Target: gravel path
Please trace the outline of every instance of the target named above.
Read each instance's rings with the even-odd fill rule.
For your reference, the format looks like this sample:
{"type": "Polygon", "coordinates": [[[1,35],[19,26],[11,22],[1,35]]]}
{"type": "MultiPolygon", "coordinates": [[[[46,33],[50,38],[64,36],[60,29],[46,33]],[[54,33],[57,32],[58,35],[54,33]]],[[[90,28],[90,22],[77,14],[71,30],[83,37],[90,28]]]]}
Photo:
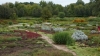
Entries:
{"type": "Polygon", "coordinates": [[[55,48],[60,49],[58,50],[63,50],[63,51],[72,53],[74,56],[77,56],[76,53],[70,50],[64,45],[59,45],[53,44],[53,41],[48,37],[44,35],[43,34],[41,38],[44,39],[55,48]]]}

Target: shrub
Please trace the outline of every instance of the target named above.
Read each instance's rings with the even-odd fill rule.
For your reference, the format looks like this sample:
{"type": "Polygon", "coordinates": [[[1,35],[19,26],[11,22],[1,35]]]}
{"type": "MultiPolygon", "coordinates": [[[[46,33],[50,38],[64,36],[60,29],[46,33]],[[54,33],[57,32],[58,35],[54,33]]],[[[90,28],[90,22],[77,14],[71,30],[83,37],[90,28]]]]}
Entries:
{"type": "Polygon", "coordinates": [[[51,27],[46,25],[42,25],[41,28],[43,30],[49,30],[50,32],[51,28],[51,27]]]}
{"type": "Polygon", "coordinates": [[[59,12],[58,16],[61,18],[64,18],[65,17],[65,13],[63,12],[59,12]]]}
{"type": "Polygon", "coordinates": [[[53,31],[56,32],[61,32],[65,30],[66,30],[66,28],[56,27],[52,27],[53,31]]]}
{"type": "Polygon", "coordinates": [[[75,23],[86,22],[86,20],[84,19],[74,19],[73,22],[75,23]]]}
{"type": "Polygon", "coordinates": [[[98,37],[92,37],[91,40],[91,42],[95,43],[93,44],[99,45],[100,43],[100,38],[98,37]]]}
{"type": "Polygon", "coordinates": [[[7,23],[10,25],[11,25],[14,23],[12,22],[7,23]]]}
{"type": "Polygon", "coordinates": [[[73,45],[74,41],[69,35],[67,32],[58,32],[60,33],[56,33],[53,37],[53,41],[57,44],[62,44],[73,45]]]}
{"type": "Polygon", "coordinates": [[[15,14],[17,13],[12,13],[12,16],[11,14],[10,19],[17,19],[19,17],[15,14]]]}
{"type": "Polygon", "coordinates": [[[80,31],[81,30],[77,30],[73,33],[72,38],[75,40],[87,40],[88,38],[89,37],[85,35],[84,32],[80,31]]]}
{"type": "Polygon", "coordinates": [[[30,27],[34,24],[32,23],[33,22],[29,23],[30,27]]]}
{"type": "Polygon", "coordinates": [[[92,46],[100,46],[100,38],[98,37],[91,37],[93,38],[89,38],[89,39],[86,43],[87,45],[92,46]]]}
{"type": "Polygon", "coordinates": [[[100,47],[98,47],[97,50],[100,51],[100,47]]]}

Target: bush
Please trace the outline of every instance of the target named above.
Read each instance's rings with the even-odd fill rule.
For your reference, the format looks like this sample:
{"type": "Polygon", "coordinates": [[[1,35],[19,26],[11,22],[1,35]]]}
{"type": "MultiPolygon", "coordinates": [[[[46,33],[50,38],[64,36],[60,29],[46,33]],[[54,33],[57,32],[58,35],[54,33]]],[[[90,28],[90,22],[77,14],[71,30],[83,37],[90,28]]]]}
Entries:
{"type": "Polygon", "coordinates": [[[93,44],[98,45],[100,45],[100,38],[98,37],[92,37],[91,40],[92,43],[93,41],[93,44]]]}
{"type": "Polygon", "coordinates": [[[99,47],[100,45],[100,38],[98,37],[91,37],[93,38],[89,38],[89,40],[85,43],[90,46],[94,46],[99,47]]]}
{"type": "Polygon", "coordinates": [[[71,38],[67,32],[58,32],[60,33],[56,33],[53,37],[53,41],[57,44],[62,44],[73,45],[74,44],[74,40],[71,38]]]}
{"type": "Polygon", "coordinates": [[[30,27],[34,24],[32,23],[33,22],[29,23],[30,27]]]}
{"type": "Polygon", "coordinates": [[[19,17],[15,14],[17,13],[12,13],[12,16],[11,14],[10,19],[17,19],[19,17]]]}
{"type": "Polygon", "coordinates": [[[58,16],[61,18],[64,18],[65,17],[65,13],[63,12],[59,12],[58,16]]]}
{"type": "Polygon", "coordinates": [[[73,22],[75,23],[79,23],[86,22],[86,20],[84,19],[74,19],[73,22]]]}
{"type": "Polygon", "coordinates": [[[14,23],[12,22],[7,23],[10,25],[11,25],[14,23]]]}
{"type": "Polygon", "coordinates": [[[88,38],[88,36],[84,34],[85,33],[80,30],[77,30],[73,33],[72,38],[75,40],[87,40],[88,38]]]}

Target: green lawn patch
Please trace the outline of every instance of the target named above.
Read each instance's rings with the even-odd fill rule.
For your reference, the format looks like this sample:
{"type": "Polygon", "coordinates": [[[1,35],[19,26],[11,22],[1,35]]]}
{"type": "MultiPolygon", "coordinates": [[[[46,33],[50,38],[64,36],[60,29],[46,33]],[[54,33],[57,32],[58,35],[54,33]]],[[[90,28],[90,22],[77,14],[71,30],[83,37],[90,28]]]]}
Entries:
{"type": "Polygon", "coordinates": [[[77,55],[78,56],[100,56],[100,51],[97,50],[97,48],[88,47],[84,47],[74,46],[68,46],[68,48],[74,51],[77,55]]]}

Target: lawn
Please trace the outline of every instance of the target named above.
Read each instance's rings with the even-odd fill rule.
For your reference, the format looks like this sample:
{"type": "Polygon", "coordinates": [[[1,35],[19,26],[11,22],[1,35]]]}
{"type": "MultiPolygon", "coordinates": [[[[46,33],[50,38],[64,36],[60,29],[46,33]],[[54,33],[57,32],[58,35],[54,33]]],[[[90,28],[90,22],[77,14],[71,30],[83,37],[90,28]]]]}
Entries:
{"type": "Polygon", "coordinates": [[[97,49],[99,48],[93,48],[95,47],[91,48],[93,47],[80,47],[76,45],[77,46],[68,46],[68,48],[74,51],[77,55],[78,56],[100,56],[100,53],[99,55],[100,51],[97,49]]]}
{"type": "Polygon", "coordinates": [[[2,40],[2,42],[0,42],[0,56],[48,56],[46,55],[52,56],[56,56],[54,55],[59,56],[64,56],[68,55],[69,56],[74,56],[72,54],[64,52],[65,51],[61,51],[54,48],[44,40],[40,38],[34,39],[35,38],[31,39],[27,39],[21,40],[22,39],[19,40],[18,41],[16,37],[13,37],[8,39],[7,37],[6,40],[2,40]]]}

